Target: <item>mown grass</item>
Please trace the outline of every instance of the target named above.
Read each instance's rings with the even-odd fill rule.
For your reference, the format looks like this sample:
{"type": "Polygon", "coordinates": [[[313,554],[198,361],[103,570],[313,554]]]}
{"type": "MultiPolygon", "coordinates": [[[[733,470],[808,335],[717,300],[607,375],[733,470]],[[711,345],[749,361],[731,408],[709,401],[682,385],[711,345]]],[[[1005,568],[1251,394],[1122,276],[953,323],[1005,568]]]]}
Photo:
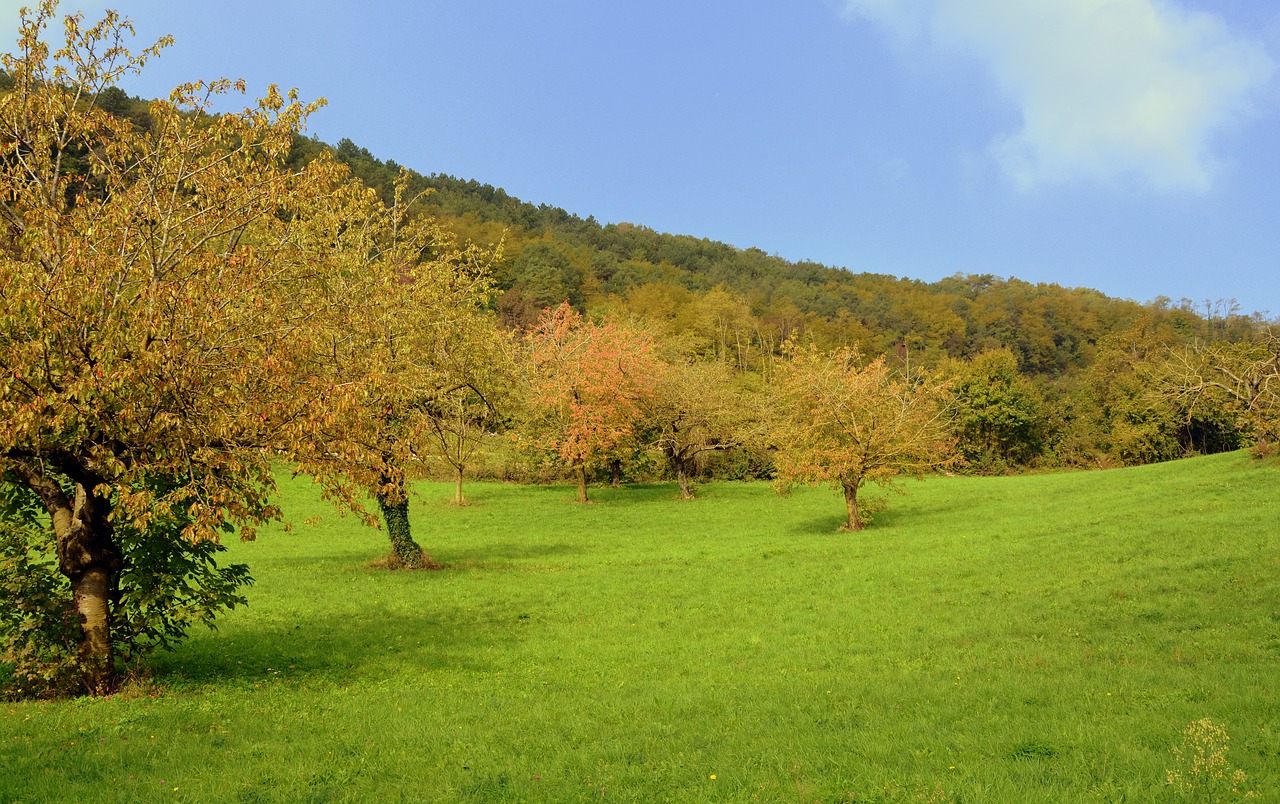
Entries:
{"type": "Polygon", "coordinates": [[[696,502],[680,503],[669,485],[593,490],[595,505],[578,507],[569,487],[470,486],[471,507],[449,506],[450,487],[424,483],[415,511],[417,536],[446,571],[391,574],[369,566],[386,552],[384,536],[328,511],[303,481],[287,486],[285,505],[296,526],[230,549],[258,578],[249,605],[156,663],[155,689],[101,700],[0,705],[0,801],[103,800],[278,801],[702,801],[1180,801],[1165,780],[1184,727],[1208,717],[1232,735],[1229,760],[1267,801],[1280,798],[1280,468],[1234,454],[1121,471],[1003,478],[945,478],[912,485],[864,534],[838,533],[843,504],[832,491],[810,489],[781,499],[761,484],[711,484],[696,502]]]}

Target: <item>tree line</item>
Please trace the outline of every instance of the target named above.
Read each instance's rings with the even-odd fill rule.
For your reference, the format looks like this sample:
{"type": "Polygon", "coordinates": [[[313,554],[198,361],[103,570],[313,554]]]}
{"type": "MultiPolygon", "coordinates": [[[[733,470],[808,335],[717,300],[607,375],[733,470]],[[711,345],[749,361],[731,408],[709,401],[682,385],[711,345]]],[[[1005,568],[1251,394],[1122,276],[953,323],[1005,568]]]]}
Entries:
{"type": "Polygon", "coordinates": [[[0,684],[7,693],[110,692],[119,681],[120,660],[179,641],[189,626],[244,602],[247,567],[218,565],[219,540],[280,518],[274,478],[281,465],[311,476],[333,502],[387,529],[391,568],[434,567],[410,529],[409,498],[413,479],[443,462],[455,478],[455,502],[465,503],[464,480],[495,437],[574,484],[586,504],[592,480],[661,471],[689,499],[718,454],[750,455],[752,474],[780,484],[826,483],[844,492],[846,529],[863,529],[871,508],[861,489],[941,469],[998,472],[1026,467],[1136,463],[1251,444],[1264,452],[1276,443],[1276,378],[1280,341],[1259,317],[1198,313],[1188,305],[1119,303],[1095,293],[986,277],[955,277],[933,285],[780,260],[759,252],[536,208],[483,185],[417,174],[376,160],[346,140],[334,149],[298,134],[318,105],[273,88],[238,113],[212,114],[213,103],[246,93],[239,81],[192,82],[144,105],[117,87],[168,44],[128,51],[129,23],[111,11],[93,25],[66,16],[56,51],[46,36],[58,19],[55,0],[22,17],[17,54],[4,56],[0,104],[0,474],[0,684]]]}

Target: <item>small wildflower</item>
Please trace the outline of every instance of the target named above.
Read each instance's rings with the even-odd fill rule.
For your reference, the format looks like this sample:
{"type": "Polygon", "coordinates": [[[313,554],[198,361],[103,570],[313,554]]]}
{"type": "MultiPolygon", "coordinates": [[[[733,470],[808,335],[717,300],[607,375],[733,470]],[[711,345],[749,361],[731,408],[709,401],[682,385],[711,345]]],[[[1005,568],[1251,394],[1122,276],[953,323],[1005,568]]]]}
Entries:
{"type": "Polygon", "coordinates": [[[715,774],[711,774],[709,778],[711,779],[709,780],[715,780],[717,779],[717,775],[715,774]]]}

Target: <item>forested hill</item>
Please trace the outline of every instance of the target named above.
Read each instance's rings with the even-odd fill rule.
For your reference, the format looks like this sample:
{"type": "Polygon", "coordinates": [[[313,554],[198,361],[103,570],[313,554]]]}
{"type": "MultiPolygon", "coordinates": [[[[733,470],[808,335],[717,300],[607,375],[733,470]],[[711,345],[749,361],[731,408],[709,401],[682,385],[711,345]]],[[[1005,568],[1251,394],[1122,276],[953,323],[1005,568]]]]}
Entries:
{"type": "MultiPolygon", "coordinates": [[[[906,349],[928,363],[943,356],[968,357],[998,345],[1012,348],[1024,373],[1057,377],[1090,364],[1097,344],[1109,334],[1130,331],[1142,321],[1161,321],[1183,337],[1246,338],[1256,323],[1226,305],[1196,309],[1187,301],[1158,300],[1146,305],[1108,297],[1097,291],[986,275],[953,276],[931,283],[783,259],[754,248],[741,249],[707,239],[661,233],[633,223],[602,224],[553,206],[527,204],[490,185],[445,175],[412,174],[414,190],[432,189],[426,203],[461,236],[482,244],[503,241],[503,259],[497,274],[503,295],[498,301],[505,321],[515,327],[528,322],[538,309],[566,299],[583,308],[611,307],[649,318],[666,319],[677,328],[711,306],[738,344],[749,338],[757,349],[805,332],[827,340],[856,343],[871,354],[906,349]]],[[[344,139],[333,150],[366,184],[386,190],[402,168],[344,139]]],[[[300,159],[326,146],[314,140],[299,141],[300,159]]]]}
{"type": "MultiPolygon", "coordinates": [[[[1072,374],[1090,365],[1105,339],[1156,327],[1164,338],[1248,339],[1259,323],[1224,304],[1212,309],[1162,300],[1146,304],[1110,298],[1095,290],[1032,283],[989,275],[957,275],[931,283],[879,274],[860,273],[809,262],[791,262],[755,248],[742,249],[706,239],[661,233],[636,223],[603,224],[553,206],[528,204],[492,186],[441,174],[410,172],[412,192],[430,191],[424,205],[460,237],[484,246],[503,245],[494,271],[500,293],[496,301],[502,320],[511,327],[527,327],[543,308],[568,300],[581,310],[641,317],[705,355],[732,356],[742,369],[759,369],[787,338],[802,335],[827,343],[856,343],[866,354],[905,353],[923,363],[974,356],[992,348],[1009,347],[1024,374],[1053,378],[1072,374]]],[[[402,165],[382,160],[345,138],[335,146],[298,136],[290,159],[300,165],[329,148],[363,181],[388,196],[402,165]]],[[[150,123],[146,103],[113,87],[102,94],[99,105],[144,127],[150,123]]]]}

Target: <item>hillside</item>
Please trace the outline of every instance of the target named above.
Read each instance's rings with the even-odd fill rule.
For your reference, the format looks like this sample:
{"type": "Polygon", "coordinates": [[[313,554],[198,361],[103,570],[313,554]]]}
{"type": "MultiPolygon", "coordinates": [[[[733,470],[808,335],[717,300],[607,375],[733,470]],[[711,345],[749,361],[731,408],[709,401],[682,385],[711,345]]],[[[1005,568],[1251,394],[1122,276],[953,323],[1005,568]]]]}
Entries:
{"type": "MultiPolygon", "coordinates": [[[[402,168],[409,170],[413,192],[429,191],[424,208],[445,220],[461,238],[503,249],[495,271],[501,296],[496,301],[508,325],[526,326],[540,308],[568,299],[578,307],[679,319],[673,309],[715,290],[728,291],[731,310],[721,311],[737,342],[750,341],[757,350],[768,351],[797,333],[857,344],[870,354],[908,349],[917,361],[970,357],[998,345],[1013,349],[1025,374],[1056,378],[1090,365],[1098,343],[1111,335],[1129,331],[1140,321],[1157,320],[1182,337],[1245,338],[1258,322],[1228,302],[1208,307],[1160,298],[1146,304],[1108,297],[1098,291],[985,275],[957,275],[932,283],[806,262],[792,262],[754,248],[741,249],[690,235],[658,233],[639,222],[602,224],[590,216],[584,219],[553,206],[528,204],[491,185],[437,173],[423,173],[377,157],[346,138],[335,145],[298,136],[290,159],[301,165],[325,149],[333,151],[362,181],[386,194],[402,168]]],[[[150,124],[146,101],[112,87],[97,100],[100,106],[145,128],[150,124]]]]}

